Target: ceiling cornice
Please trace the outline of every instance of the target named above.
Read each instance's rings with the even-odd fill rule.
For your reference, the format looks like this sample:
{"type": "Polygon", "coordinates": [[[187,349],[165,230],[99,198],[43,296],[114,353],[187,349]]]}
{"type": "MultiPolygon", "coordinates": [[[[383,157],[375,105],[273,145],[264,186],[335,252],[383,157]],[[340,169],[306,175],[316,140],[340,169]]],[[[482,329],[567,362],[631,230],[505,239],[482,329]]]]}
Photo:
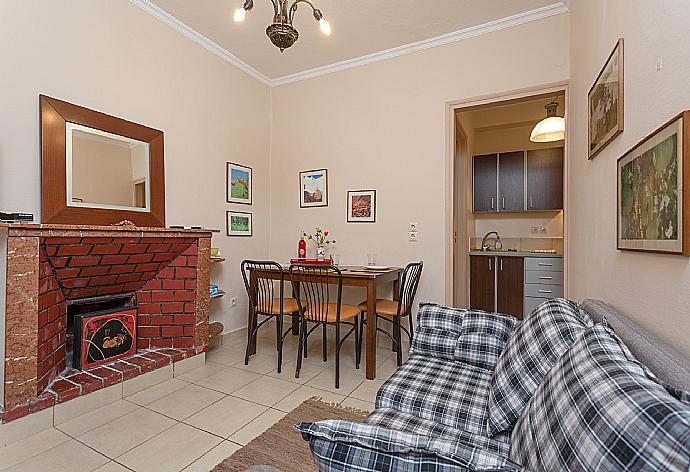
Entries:
{"type": "Polygon", "coordinates": [[[456,42],[530,22],[569,12],[569,0],[558,2],[551,5],[513,15],[479,25],[463,29],[436,37],[343,61],[277,78],[271,79],[214,42],[204,36],[156,5],[150,0],[129,0],[135,5],[162,21],[177,31],[261,82],[271,87],[278,86],[353,68],[432,48],[456,42]]]}
{"type": "Polygon", "coordinates": [[[193,41],[200,45],[259,81],[267,85],[271,85],[271,79],[217,44],[182,22],[175,17],[148,0],[129,0],[135,5],[142,9],[193,41]]]}

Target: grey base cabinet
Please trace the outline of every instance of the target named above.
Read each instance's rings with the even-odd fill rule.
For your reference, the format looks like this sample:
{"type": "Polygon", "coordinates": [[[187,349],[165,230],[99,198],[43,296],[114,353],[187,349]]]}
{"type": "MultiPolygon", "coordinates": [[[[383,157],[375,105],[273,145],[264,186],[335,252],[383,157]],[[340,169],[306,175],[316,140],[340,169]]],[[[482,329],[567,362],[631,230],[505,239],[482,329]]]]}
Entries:
{"type": "Polygon", "coordinates": [[[524,298],[523,308],[525,317],[529,314],[542,303],[553,298],[559,298],[564,296],[563,281],[563,259],[559,257],[525,257],[524,298]]]}

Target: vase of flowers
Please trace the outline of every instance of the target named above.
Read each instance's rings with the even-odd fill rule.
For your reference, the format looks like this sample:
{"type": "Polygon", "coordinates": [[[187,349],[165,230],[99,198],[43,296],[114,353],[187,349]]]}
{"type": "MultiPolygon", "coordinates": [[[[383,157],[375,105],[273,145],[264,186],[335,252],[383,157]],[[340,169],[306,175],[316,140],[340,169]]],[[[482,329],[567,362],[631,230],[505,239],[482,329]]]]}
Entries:
{"type": "Polygon", "coordinates": [[[315,242],[317,246],[316,252],[316,256],[319,261],[325,260],[326,250],[329,244],[334,244],[337,242],[333,239],[328,239],[329,231],[323,231],[320,227],[316,227],[314,235],[307,235],[307,239],[315,242]]]}

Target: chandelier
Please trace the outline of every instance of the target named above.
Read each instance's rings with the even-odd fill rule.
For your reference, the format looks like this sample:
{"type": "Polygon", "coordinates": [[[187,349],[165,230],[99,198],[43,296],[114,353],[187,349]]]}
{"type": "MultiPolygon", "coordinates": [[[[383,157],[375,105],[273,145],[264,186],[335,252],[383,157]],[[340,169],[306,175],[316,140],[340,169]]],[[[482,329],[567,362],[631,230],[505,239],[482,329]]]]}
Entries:
{"type": "MultiPolygon", "coordinates": [[[[299,33],[293,26],[293,19],[300,3],[305,3],[311,7],[314,18],[320,23],[321,30],[325,35],[330,35],[331,31],[329,23],[324,18],[320,10],[316,8],[309,0],[295,0],[289,7],[288,0],[272,0],[274,11],[273,23],[266,28],[266,33],[273,44],[282,52],[293,45],[299,37],[299,33]]],[[[243,7],[236,10],[234,16],[234,22],[240,22],[244,20],[247,13],[251,11],[254,5],[253,0],[245,0],[243,7]]]]}

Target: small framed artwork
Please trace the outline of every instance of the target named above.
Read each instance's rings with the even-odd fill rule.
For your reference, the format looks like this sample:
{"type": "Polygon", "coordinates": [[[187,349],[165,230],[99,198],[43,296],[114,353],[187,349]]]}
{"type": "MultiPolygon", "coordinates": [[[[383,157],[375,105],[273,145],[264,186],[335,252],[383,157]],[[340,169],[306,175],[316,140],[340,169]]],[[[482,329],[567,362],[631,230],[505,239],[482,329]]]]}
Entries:
{"type": "Polygon", "coordinates": [[[328,182],[327,169],[320,169],[300,172],[300,208],[317,207],[324,207],[328,206],[328,182]]]}
{"type": "Polygon", "coordinates": [[[588,95],[589,110],[588,115],[588,152],[589,160],[593,158],[609,143],[624,130],[624,39],[620,38],[596,79],[588,95]]]}
{"type": "Polygon", "coordinates": [[[226,211],[226,220],[227,236],[252,236],[253,234],[252,213],[235,211],[226,211]]]}
{"type": "Polygon", "coordinates": [[[374,223],[376,220],[376,190],[356,190],[356,191],[347,191],[347,209],[348,213],[347,218],[347,222],[351,222],[374,223]]]}
{"type": "Polygon", "coordinates": [[[231,162],[226,162],[226,201],[229,203],[252,204],[252,168],[231,162]]]}
{"type": "Polygon", "coordinates": [[[690,203],[685,201],[687,194],[685,185],[690,183],[690,111],[685,111],[643,140],[617,161],[617,191],[618,197],[617,222],[617,246],[619,250],[624,250],[673,254],[690,256],[690,203]]]}

